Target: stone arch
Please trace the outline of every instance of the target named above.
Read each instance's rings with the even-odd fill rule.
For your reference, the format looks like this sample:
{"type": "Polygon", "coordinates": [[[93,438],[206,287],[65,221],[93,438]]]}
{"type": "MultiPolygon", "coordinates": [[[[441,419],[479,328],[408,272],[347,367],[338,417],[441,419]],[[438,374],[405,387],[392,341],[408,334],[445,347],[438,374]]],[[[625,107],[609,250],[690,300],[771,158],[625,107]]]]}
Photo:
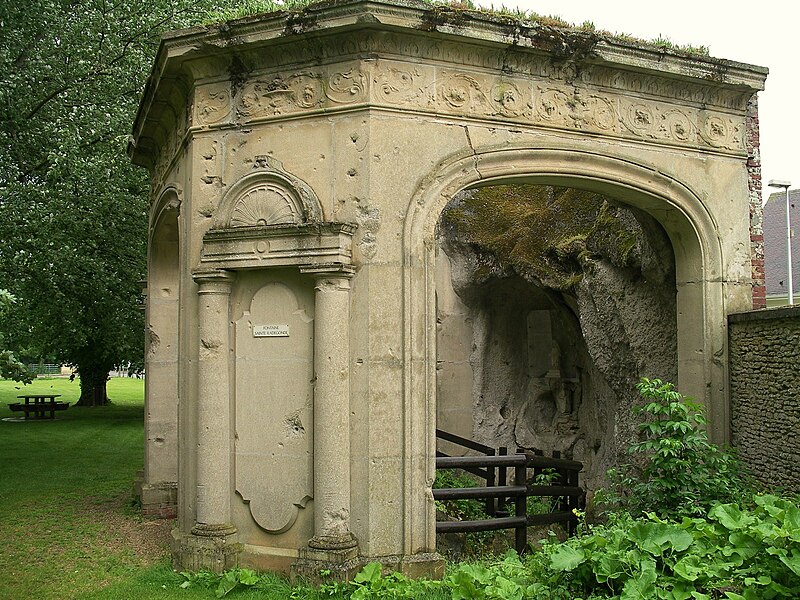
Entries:
{"type": "Polygon", "coordinates": [[[406,212],[403,251],[405,449],[406,523],[427,523],[425,531],[414,531],[407,525],[405,542],[408,553],[435,547],[435,520],[432,500],[422,495],[434,477],[436,388],[435,227],[443,208],[458,191],[482,186],[523,182],[579,188],[604,194],[647,212],[663,226],[673,246],[676,267],[679,389],[705,403],[709,412],[711,437],[718,443],[729,440],[728,408],[726,402],[724,291],[722,281],[723,259],[717,224],[698,194],[674,176],[655,168],[578,147],[571,149],[552,147],[491,148],[448,157],[419,184],[406,212]]]}
{"type": "Polygon", "coordinates": [[[308,184],[284,170],[280,161],[268,156],[257,156],[254,163],[254,171],[244,176],[234,183],[223,198],[214,228],[224,229],[240,227],[315,223],[323,220],[322,206],[316,194],[308,184]]]}
{"type": "Polygon", "coordinates": [[[148,241],[148,269],[146,314],[145,393],[145,463],[142,493],[142,504],[144,513],[160,516],[174,516],[176,505],[176,491],[178,476],[178,396],[180,387],[178,381],[180,289],[180,257],[181,251],[180,218],[181,190],[175,186],[167,186],[153,205],[150,215],[150,233],[148,241]]]}

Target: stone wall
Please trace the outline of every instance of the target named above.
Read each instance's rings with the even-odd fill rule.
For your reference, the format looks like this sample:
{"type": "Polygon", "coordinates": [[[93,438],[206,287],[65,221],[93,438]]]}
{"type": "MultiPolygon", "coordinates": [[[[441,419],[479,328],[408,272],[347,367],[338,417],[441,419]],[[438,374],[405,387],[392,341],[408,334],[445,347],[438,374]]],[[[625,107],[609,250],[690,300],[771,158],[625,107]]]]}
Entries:
{"type": "Polygon", "coordinates": [[[763,212],[761,201],[762,191],[760,145],[758,106],[758,96],[754,94],[748,104],[746,119],[746,134],[745,138],[747,154],[748,192],[750,200],[750,229],[751,247],[752,293],[753,309],[766,308],[765,266],[764,259],[763,212]]]}
{"type": "Polygon", "coordinates": [[[800,492],[800,307],[792,308],[782,308],[729,315],[731,416],[732,422],[732,443],[755,476],[764,483],[800,492]]]}

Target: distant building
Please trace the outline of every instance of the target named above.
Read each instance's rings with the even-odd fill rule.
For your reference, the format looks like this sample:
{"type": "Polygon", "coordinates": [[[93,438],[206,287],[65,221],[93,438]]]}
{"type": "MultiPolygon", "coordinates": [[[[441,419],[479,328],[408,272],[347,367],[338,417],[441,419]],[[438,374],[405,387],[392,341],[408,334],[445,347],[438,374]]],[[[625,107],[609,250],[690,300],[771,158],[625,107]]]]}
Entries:
{"type": "MultiPolygon", "coordinates": [[[[787,255],[786,230],[786,212],[785,191],[771,193],[764,207],[763,215],[764,255],[767,298],[767,306],[772,307],[788,304],[787,255]]],[[[800,188],[789,191],[791,208],[790,212],[792,236],[793,290],[795,304],[800,304],[800,238],[794,236],[794,232],[800,230],[800,188]]]]}

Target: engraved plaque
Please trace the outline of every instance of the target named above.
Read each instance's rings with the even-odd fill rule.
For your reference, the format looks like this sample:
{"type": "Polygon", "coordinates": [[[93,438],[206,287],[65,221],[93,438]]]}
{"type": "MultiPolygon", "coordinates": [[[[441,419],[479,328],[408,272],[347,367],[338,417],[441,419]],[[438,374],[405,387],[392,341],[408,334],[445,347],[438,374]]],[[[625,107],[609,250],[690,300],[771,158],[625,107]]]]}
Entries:
{"type": "Polygon", "coordinates": [[[288,324],[270,324],[256,325],[254,324],[252,329],[253,337],[290,337],[289,329],[290,329],[288,324]]]}

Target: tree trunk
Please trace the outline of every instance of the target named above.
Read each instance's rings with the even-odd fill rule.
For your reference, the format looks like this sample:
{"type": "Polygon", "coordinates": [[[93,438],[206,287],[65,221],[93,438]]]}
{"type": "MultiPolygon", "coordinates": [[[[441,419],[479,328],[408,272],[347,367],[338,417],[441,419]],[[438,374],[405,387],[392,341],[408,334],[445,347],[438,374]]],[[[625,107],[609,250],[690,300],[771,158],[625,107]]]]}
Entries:
{"type": "Polygon", "coordinates": [[[109,403],[107,392],[108,370],[88,367],[83,367],[78,364],[78,372],[80,379],[81,395],[75,406],[103,406],[109,403]]]}

